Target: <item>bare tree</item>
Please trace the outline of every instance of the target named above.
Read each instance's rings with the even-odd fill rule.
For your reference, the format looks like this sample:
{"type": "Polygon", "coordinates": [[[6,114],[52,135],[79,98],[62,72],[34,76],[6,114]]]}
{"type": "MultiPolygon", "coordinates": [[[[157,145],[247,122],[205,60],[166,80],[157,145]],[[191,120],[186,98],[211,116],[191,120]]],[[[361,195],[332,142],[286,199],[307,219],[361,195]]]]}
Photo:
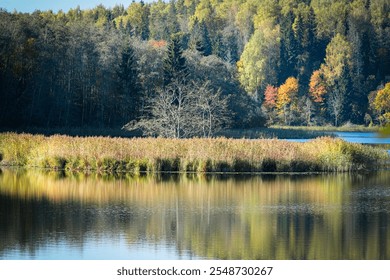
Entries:
{"type": "Polygon", "coordinates": [[[328,105],[330,110],[330,114],[334,117],[334,122],[335,126],[338,126],[339,124],[339,120],[341,116],[343,107],[344,99],[344,97],[341,91],[337,89],[335,89],[330,96],[328,101],[328,105]]]}
{"type": "Polygon", "coordinates": [[[311,98],[305,98],[303,102],[303,104],[301,104],[302,108],[302,112],[303,122],[304,122],[309,126],[313,124],[313,118],[312,118],[315,112],[315,108],[313,102],[309,99],[311,98]]]}
{"type": "Polygon", "coordinates": [[[223,127],[223,125],[229,124],[230,119],[228,115],[227,109],[228,105],[227,102],[227,98],[223,98],[221,95],[221,91],[219,90],[215,93],[210,90],[208,81],[200,86],[197,90],[196,106],[198,111],[195,115],[200,119],[194,130],[198,130],[198,135],[202,135],[204,137],[211,137],[219,130],[223,127]]]}
{"type": "Polygon", "coordinates": [[[147,114],[137,122],[131,122],[125,125],[124,129],[130,130],[141,129],[144,135],[159,136],[170,138],[185,138],[197,136],[210,137],[214,135],[223,125],[228,124],[230,119],[227,108],[227,99],[222,97],[220,91],[214,92],[210,89],[208,82],[202,84],[192,83],[185,83],[175,80],[166,87],[158,90],[156,94],[148,106],[147,114]]]}

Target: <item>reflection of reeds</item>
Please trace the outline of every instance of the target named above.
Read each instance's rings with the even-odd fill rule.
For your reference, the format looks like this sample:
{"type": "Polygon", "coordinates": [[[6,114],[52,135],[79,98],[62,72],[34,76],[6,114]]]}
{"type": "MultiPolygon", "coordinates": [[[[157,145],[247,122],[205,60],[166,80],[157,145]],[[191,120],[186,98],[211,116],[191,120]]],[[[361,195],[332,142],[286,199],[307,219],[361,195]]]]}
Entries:
{"type": "Polygon", "coordinates": [[[0,177],[0,197],[11,197],[14,202],[8,204],[0,203],[0,210],[4,214],[0,221],[3,239],[0,243],[0,254],[10,248],[19,248],[24,246],[33,252],[43,245],[35,240],[46,240],[49,233],[60,238],[59,233],[66,233],[65,238],[74,246],[87,246],[92,234],[97,238],[124,236],[130,249],[137,242],[167,243],[174,244],[179,252],[190,252],[198,257],[225,259],[389,259],[390,253],[388,223],[388,196],[377,193],[369,199],[370,207],[383,210],[368,213],[361,211],[343,210],[345,206],[358,208],[367,204],[367,200],[359,197],[359,191],[371,188],[388,193],[389,172],[364,174],[294,175],[235,176],[222,175],[216,176],[201,174],[175,174],[171,176],[164,174],[154,174],[150,176],[129,176],[124,173],[120,176],[78,173],[60,173],[38,170],[16,171],[4,169],[0,177]]]}
{"type": "Polygon", "coordinates": [[[297,143],[271,139],[256,140],[219,138],[215,139],[184,139],[140,138],[129,139],[123,138],[95,137],[73,137],[56,135],[48,137],[25,134],[3,133],[0,137],[0,152],[3,165],[31,166],[55,169],[114,172],[129,172],[135,174],[146,172],[282,172],[334,171],[339,172],[376,169],[385,163],[388,158],[387,152],[374,148],[345,142],[341,140],[324,137],[313,140],[307,143],[297,143]]]}

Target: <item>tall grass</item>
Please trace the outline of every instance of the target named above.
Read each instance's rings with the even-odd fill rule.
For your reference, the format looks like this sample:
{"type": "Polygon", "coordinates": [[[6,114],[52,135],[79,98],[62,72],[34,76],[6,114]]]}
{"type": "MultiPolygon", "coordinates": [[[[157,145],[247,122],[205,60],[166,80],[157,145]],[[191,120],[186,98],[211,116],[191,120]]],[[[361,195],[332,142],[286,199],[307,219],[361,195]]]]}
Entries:
{"type": "Polygon", "coordinates": [[[297,143],[273,139],[254,140],[217,138],[213,139],[184,139],[138,138],[131,139],[123,138],[95,137],[75,137],[56,135],[48,137],[28,134],[2,133],[0,137],[0,156],[2,165],[9,165],[26,166],[77,171],[126,172],[137,174],[144,172],[290,172],[345,172],[359,170],[371,170],[381,168],[390,160],[386,151],[327,137],[320,138],[304,143],[297,143]]]}

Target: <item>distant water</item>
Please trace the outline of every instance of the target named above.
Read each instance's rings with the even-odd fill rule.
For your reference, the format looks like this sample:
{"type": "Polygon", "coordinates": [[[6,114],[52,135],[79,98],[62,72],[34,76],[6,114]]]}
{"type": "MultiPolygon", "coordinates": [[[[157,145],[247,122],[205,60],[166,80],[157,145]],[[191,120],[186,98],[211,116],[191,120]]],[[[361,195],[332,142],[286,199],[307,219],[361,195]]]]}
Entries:
{"type": "MultiPolygon", "coordinates": [[[[349,142],[354,143],[369,144],[374,145],[376,144],[381,145],[386,144],[390,144],[390,138],[386,137],[380,137],[377,133],[373,132],[332,132],[335,136],[349,142]]],[[[285,139],[289,141],[300,142],[306,142],[310,140],[311,139],[285,139]]]]}
{"type": "Polygon", "coordinates": [[[0,259],[210,259],[390,259],[390,171],[366,174],[350,174],[235,176],[176,175],[132,177],[125,175],[121,176],[70,174],[32,170],[27,171],[3,169],[0,173],[0,259]]]}

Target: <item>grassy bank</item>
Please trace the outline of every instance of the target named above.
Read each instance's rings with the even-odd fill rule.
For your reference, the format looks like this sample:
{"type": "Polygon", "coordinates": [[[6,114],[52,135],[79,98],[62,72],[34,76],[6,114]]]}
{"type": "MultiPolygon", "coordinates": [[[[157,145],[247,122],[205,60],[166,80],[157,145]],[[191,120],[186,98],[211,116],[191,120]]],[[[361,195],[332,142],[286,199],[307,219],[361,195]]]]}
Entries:
{"type": "Polygon", "coordinates": [[[386,151],[371,147],[348,143],[341,140],[325,137],[313,140],[306,143],[296,143],[273,139],[256,140],[219,138],[215,139],[172,139],[136,138],[132,139],[101,137],[74,137],[58,135],[47,137],[41,135],[2,133],[0,137],[0,164],[5,165],[88,171],[111,172],[130,172],[136,174],[143,172],[324,172],[341,172],[378,169],[388,162],[389,157],[386,151]]]}

